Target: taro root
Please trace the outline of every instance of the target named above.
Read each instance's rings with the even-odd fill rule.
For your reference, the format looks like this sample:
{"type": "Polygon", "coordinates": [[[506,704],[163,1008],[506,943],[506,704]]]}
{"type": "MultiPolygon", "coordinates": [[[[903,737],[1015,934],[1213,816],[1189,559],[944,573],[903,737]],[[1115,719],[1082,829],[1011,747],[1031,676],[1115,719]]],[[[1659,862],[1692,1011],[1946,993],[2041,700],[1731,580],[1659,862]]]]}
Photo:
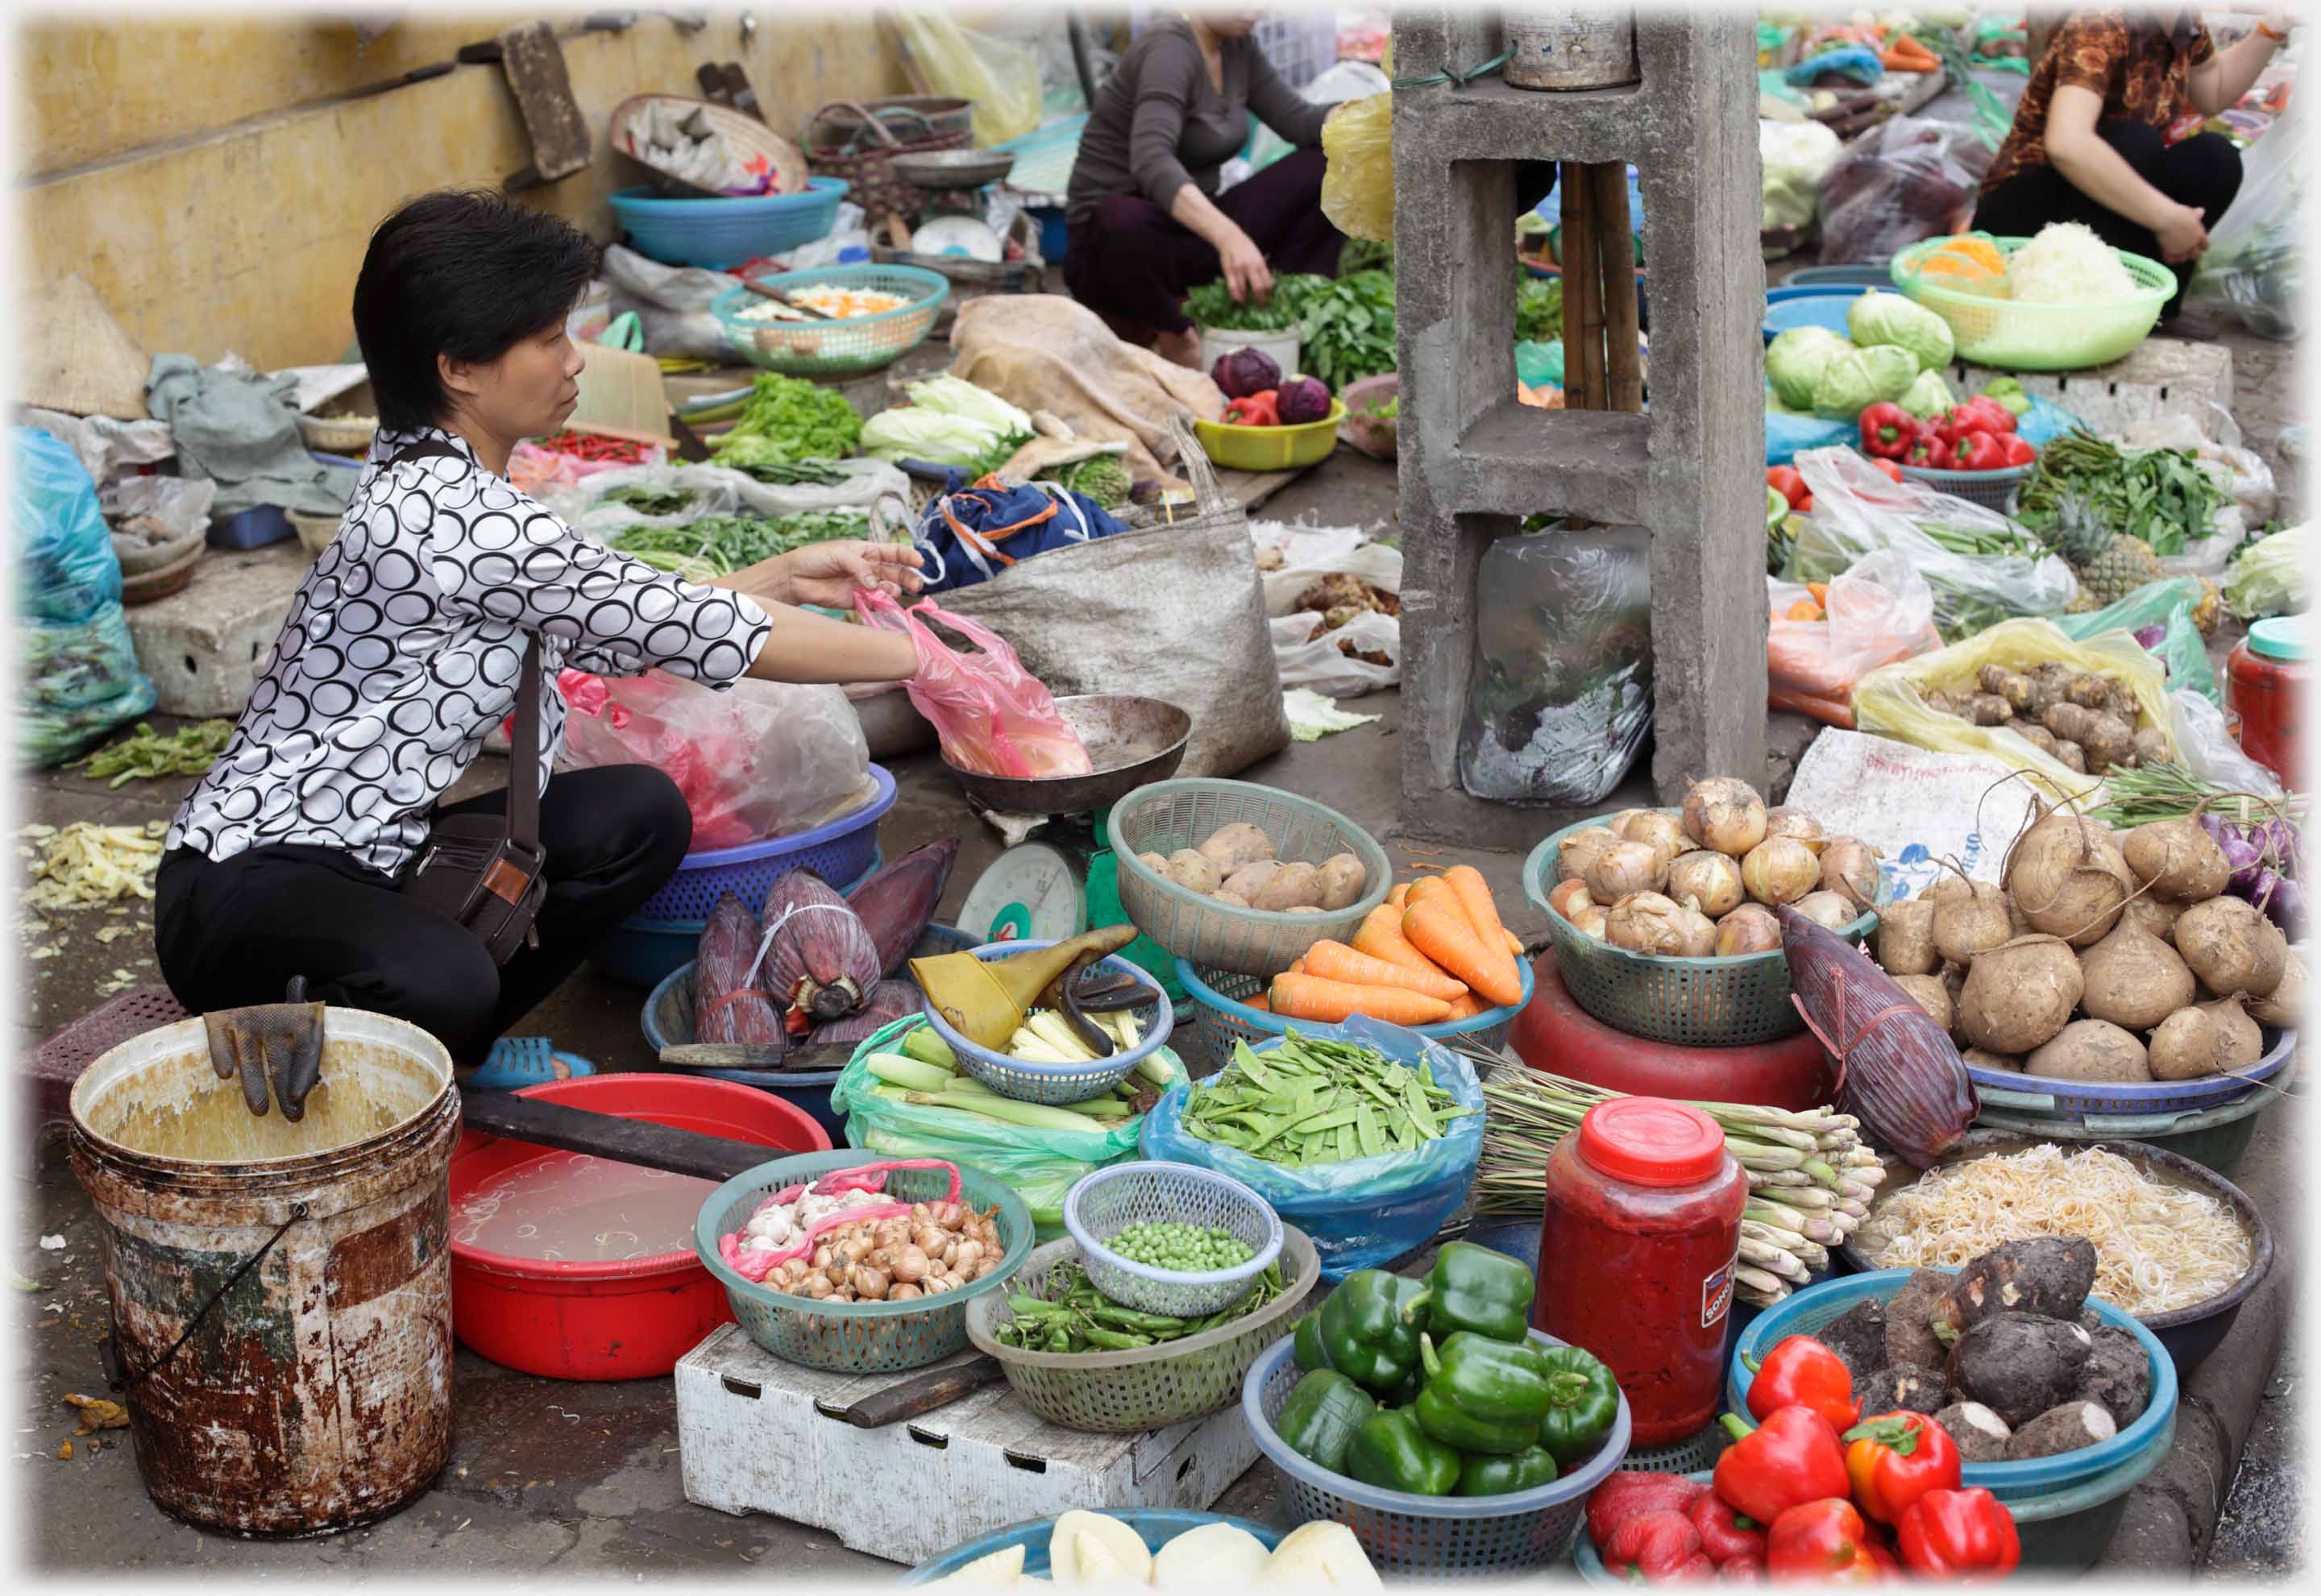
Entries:
{"type": "Polygon", "coordinates": [[[2092,1349],[2092,1338],[2079,1324],[2024,1312],[1999,1312],[1980,1320],[1961,1335],[1951,1351],[1949,1380],[1964,1398],[1989,1406],[2011,1428],[2019,1428],[2071,1397],[2092,1349]]]}
{"type": "Polygon", "coordinates": [[[1970,1262],[1956,1276],[1946,1279],[1943,1302],[1948,1326],[1955,1332],[1964,1332],[1988,1318],[2001,1313],[2025,1313],[2060,1320],[2077,1320],[2095,1282],[2098,1261],[2094,1245],[2084,1238],[2040,1238],[2002,1245],[1970,1262]]]}
{"type": "Polygon", "coordinates": [[[1846,1366],[1857,1385],[1887,1364],[1886,1345],[1887,1303],[1873,1298],[1863,1298],[1839,1318],[1822,1327],[1812,1338],[1834,1352],[1846,1366]]]}
{"type": "Polygon", "coordinates": [[[2014,1462],[2062,1455],[2115,1438],[2119,1428],[2112,1415],[2103,1408],[2087,1401],[2072,1401],[2043,1413],[2016,1430],[2006,1449],[2006,1461],[2014,1462]]]}
{"type": "Polygon", "coordinates": [[[2026,1054],[2062,1030],[2079,1002],[2083,981],[2078,960],[2064,939],[2054,936],[2037,935],[2016,939],[1974,957],[1961,997],[1961,1025],[1973,1045],[1997,1053],[2026,1054]]]}
{"type": "Polygon", "coordinates": [[[2080,955],[2083,981],[2080,1008],[2091,1018],[2135,1030],[2150,1030],[2196,997],[2194,974],[2174,949],[2158,939],[2134,920],[2127,917],[2106,938],[2080,955]]]}
{"type": "Polygon", "coordinates": [[[2092,1332],[2093,1348],[2080,1378],[2077,1398],[2098,1405],[2122,1428],[2134,1423],[2144,1412],[2150,1395],[2150,1362],[2141,1343],[2125,1328],[2107,1326],[2092,1332]]]}
{"type": "Polygon", "coordinates": [[[1888,1363],[1938,1370],[1945,1364],[1949,1349],[1934,1328],[1937,1315],[1945,1311],[1953,1277],[1944,1271],[1923,1269],[1915,1272],[1888,1303],[1885,1317],[1885,1346],[1888,1363]]]}
{"type": "Polygon", "coordinates": [[[1892,1364],[1870,1375],[1867,1381],[1857,1383],[1856,1392],[1864,1415],[1905,1411],[1933,1415],[1946,1406],[1945,1378],[1934,1368],[1907,1364],[1892,1364]]]}
{"type": "Polygon", "coordinates": [[[2028,1075],[2071,1081],[2127,1084],[2147,1083],[2154,1078],[2145,1047],[2132,1032],[2104,1020],[2073,1020],[2026,1057],[2023,1067],[2028,1075]]]}
{"type": "Polygon", "coordinates": [[[2005,867],[2005,886],[2030,925],[2036,930],[2066,939],[2076,947],[2090,946],[2109,933],[2125,903],[2139,887],[2110,832],[2098,823],[2058,810],[2034,825],[2016,844],[2005,867]]]}
{"type": "Polygon", "coordinates": [[[1934,1420],[1951,1437],[1963,1464],[1981,1464],[2003,1461],[2013,1433],[1997,1413],[1980,1403],[1964,1401],[1946,1407],[1934,1416],[1934,1420]]]}

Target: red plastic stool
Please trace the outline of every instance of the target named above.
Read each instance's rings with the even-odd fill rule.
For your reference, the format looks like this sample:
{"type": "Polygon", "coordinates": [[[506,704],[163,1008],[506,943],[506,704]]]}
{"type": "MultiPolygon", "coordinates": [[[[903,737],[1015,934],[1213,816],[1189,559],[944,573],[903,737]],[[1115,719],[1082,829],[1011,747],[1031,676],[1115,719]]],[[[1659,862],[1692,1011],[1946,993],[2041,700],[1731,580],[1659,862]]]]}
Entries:
{"type": "Polygon", "coordinates": [[[1536,958],[1534,995],[1511,1028],[1507,1045],[1530,1066],[1627,1094],[1761,1104],[1798,1111],[1827,1104],[1834,1092],[1834,1074],[1818,1041],[1807,1029],[1778,1041],[1725,1048],[1692,1047],[1640,1038],[1606,1024],[1581,1010],[1562,985],[1552,951],[1536,958]]]}

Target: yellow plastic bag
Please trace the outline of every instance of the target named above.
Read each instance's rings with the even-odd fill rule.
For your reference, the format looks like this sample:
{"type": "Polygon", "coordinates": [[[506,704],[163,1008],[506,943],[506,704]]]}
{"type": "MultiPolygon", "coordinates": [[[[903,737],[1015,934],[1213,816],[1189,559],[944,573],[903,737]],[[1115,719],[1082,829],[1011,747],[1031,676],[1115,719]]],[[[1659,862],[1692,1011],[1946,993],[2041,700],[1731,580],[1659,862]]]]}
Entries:
{"type": "Polygon", "coordinates": [[[2126,630],[2115,629],[2076,642],[2050,621],[2021,617],[2000,623],[1959,644],[1870,671],[1852,689],[1852,710],[1859,729],[1939,751],[1987,754],[2031,775],[2057,799],[2086,794],[2098,781],[2073,770],[2005,725],[1980,727],[1928,706],[1922,694],[1926,691],[1974,693],[1982,666],[1993,664],[2025,672],[2051,660],[2127,683],[2142,712],[2139,728],[2155,728],[2170,739],[2171,758],[2175,757],[2162,666],[2126,630]]]}
{"type": "Polygon", "coordinates": [[[962,28],[948,15],[938,10],[911,9],[892,13],[893,22],[934,93],[969,99],[975,145],[986,149],[1024,135],[1039,127],[1042,108],[1039,59],[1033,49],[962,28]]]}
{"type": "Polygon", "coordinates": [[[1324,214],[1345,235],[1378,242],[1392,242],[1395,192],[1391,140],[1392,95],[1387,92],[1346,103],[1326,122],[1321,137],[1326,163],[1320,201],[1324,214]]]}

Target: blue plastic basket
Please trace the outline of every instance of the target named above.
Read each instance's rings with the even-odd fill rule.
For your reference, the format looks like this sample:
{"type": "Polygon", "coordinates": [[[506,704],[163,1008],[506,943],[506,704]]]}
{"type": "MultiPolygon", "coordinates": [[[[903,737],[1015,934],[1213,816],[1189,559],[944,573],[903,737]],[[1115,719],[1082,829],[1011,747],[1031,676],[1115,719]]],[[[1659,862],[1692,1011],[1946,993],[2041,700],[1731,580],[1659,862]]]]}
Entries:
{"type": "MultiPolygon", "coordinates": [[[[1173,1025],[1173,1009],[1164,991],[1150,974],[1115,954],[1100,961],[1106,969],[1133,977],[1151,993],[1151,1003],[1133,1010],[1142,1033],[1136,1047],[1084,1064],[1044,1064],[1015,1058],[976,1044],[953,1029],[929,1000],[924,1010],[931,1026],[952,1049],[962,1071],[1003,1097],[1058,1107],[1088,1099],[1111,1089],[1166,1042],[1173,1025]]],[[[988,944],[969,950],[986,963],[1055,945],[1049,940],[1028,939],[988,944]]]]}
{"type": "MultiPolygon", "coordinates": [[[[1270,984],[1265,979],[1235,972],[1200,967],[1180,958],[1175,964],[1177,977],[1188,993],[1194,1046],[1220,1067],[1230,1060],[1235,1041],[1256,1043],[1281,1037],[1291,1025],[1310,1026],[1247,1006],[1245,999],[1266,993],[1270,984]]],[[[1439,1040],[1461,1038],[1492,1049],[1502,1046],[1514,1021],[1533,997],[1534,980],[1531,959],[1517,959],[1522,1000],[1515,1005],[1489,1009],[1467,1020],[1409,1028],[1418,1036],[1439,1040]]]]}
{"type": "Polygon", "coordinates": [[[929,335],[951,284],[939,272],[895,264],[827,267],[752,278],[761,287],[784,295],[819,286],[880,291],[906,297],[907,304],[878,313],[833,320],[761,320],[744,317],[741,312],[771,303],[748,287],[732,289],[712,300],[710,306],[735,352],[749,363],[776,372],[800,376],[846,376],[880,370],[910,351],[929,335]]]}
{"type": "Polygon", "coordinates": [[[755,913],[778,878],[794,869],[807,869],[834,886],[858,882],[866,874],[877,852],[876,824],[896,803],[897,788],[893,775],[875,762],[868,766],[876,789],[868,803],[814,830],[760,842],[687,854],[669,880],[637,910],[634,919],[649,921],[705,921],[724,893],[733,892],[755,913]]]}
{"type": "Polygon", "coordinates": [[[849,185],[835,178],[812,177],[805,194],[707,198],[662,198],[649,185],[620,190],[607,197],[616,219],[638,251],[665,264],[726,269],[822,239],[831,231],[849,185]]]}
{"type": "Polygon", "coordinates": [[[1807,268],[1790,273],[1781,286],[1781,289],[1838,286],[1847,287],[1884,288],[1890,284],[1890,270],[1888,262],[1865,264],[1847,264],[1807,268]]]}
{"type": "MultiPolygon", "coordinates": [[[[2144,1348],[2152,1368],[2149,1397],[2144,1412],[2110,1440],[2054,1456],[2016,1462],[1963,1465],[1963,1486],[1987,1488],[2002,1501],[2012,1502],[2082,1484],[2142,1457],[2148,1450],[2166,1451],[2178,1397],[2178,1381],[2173,1358],[2144,1323],[2107,1301],[2091,1298],[2087,1305],[2109,1327],[2129,1330],[2144,1348]]],[[[1733,1410],[1745,1414],[1752,1376],[1748,1365],[1789,1336],[1815,1333],[1865,1299],[1890,1300],[1916,1271],[1897,1268],[1842,1277],[1800,1291],[1763,1312],[1739,1338],[1728,1376],[1728,1400],[1733,1410]]]]}
{"type": "MultiPolygon", "coordinates": [[[[1004,1289],[1034,1246],[1033,1224],[1023,1199],[996,1178],[970,1166],[960,1165],[961,1200],[981,1209],[998,1206],[997,1226],[1006,1249],[999,1267],[984,1277],[941,1295],[900,1301],[836,1303],[778,1292],[744,1278],[726,1264],[718,1247],[721,1237],[740,1231],[769,1195],[789,1185],[876,1161],[876,1156],[845,1149],[787,1156],[755,1167],[724,1183],[706,1200],[695,1227],[696,1254],[725,1291],[736,1320],[753,1341],[786,1361],[834,1373],[871,1374],[907,1371],[935,1362],[966,1347],[966,1303],[988,1292],[1004,1289]]],[[[907,1203],[938,1201],[949,1191],[950,1174],[942,1168],[897,1169],[888,1175],[887,1191],[907,1203]]]]}
{"type": "Polygon", "coordinates": [[[1812,288],[1776,301],[1769,295],[1768,309],[1761,323],[1763,338],[1769,344],[1779,333],[1809,326],[1825,328],[1841,337],[1850,337],[1848,316],[1854,301],[1872,289],[1840,286],[1812,288]]]}
{"type": "MultiPolygon", "coordinates": [[[[1276,1472],[1278,1504],[1288,1521],[1334,1520],[1351,1528],[1380,1573],[1389,1576],[1504,1576],[1540,1567],[1565,1555],[1589,1492],[1622,1465],[1629,1447],[1632,1415],[1624,1392],[1611,1433],[1596,1456],[1542,1487],[1491,1497],[1427,1496],[1376,1488],[1321,1467],[1291,1449],[1275,1432],[1274,1422],[1303,1373],[1294,1362],[1294,1337],[1282,1338],[1260,1357],[1243,1382],[1242,1411],[1253,1438],[1276,1472]]],[[[1566,1345],[1534,1328],[1531,1341],[1549,1347],[1566,1345]]]]}
{"type": "MultiPolygon", "coordinates": [[[[980,1559],[1018,1544],[1026,1549],[1022,1573],[1025,1577],[1044,1579],[1051,1573],[1050,1538],[1058,1518],[1052,1517],[1009,1526],[966,1543],[913,1568],[897,1582],[905,1587],[924,1585],[946,1577],[980,1559]]],[[[1230,1524],[1253,1536],[1270,1551],[1279,1546],[1285,1531],[1239,1517],[1208,1512],[1139,1509],[1106,1508],[1106,1515],[1126,1524],[1139,1535],[1150,1551],[1157,1554],[1169,1541],[1188,1531],[1211,1524],[1230,1524]]]]}
{"type": "MultiPolygon", "coordinates": [[[[693,958],[706,921],[706,910],[700,916],[667,920],[652,919],[640,914],[623,920],[589,956],[589,963],[609,978],[633,986],[653,988],[693,958]]],[[[884,866],[883,854],[873,843],[869,858],[859,873],[842,884],[833,883],[843,896],[851,893],[884,866]]],[[[754,913],[762,904],[763,892],[754,895],[734,888],[754,913]]]]}
{"type": "Polygon", "coordinates": [[[1983,1108],[2086,1122],[2088,1128],[2136,1139],[2151,1126],[2106,1126],[2100,1122],[2110,1116],[2125,1119],[2200,1111],[2228,1104],[2259,1088],[2254,1084],[2274,1078],[2297,1054],[2297,1031],[2264,1027],[2267,1050],[2256,1064],[2235,1073],[2186,1080],[2126,1084],[2068,1081],[1969,1066],[1968,1071],[1983,1108]]]}
{"type": "Polygon", "coordinates": [[[1079,1249],[1090,1282],[1104,1296],[1123,1306],[1154,1314],[1196,1319],[1217,1313],[1245,1298],[1280,1254],[1285,1236],[1282,1223],[1261,1197],[1239,1181],[1197,1166],[1157,1161],[1133,1161],[1097,1170],[1074,1183],[1062,1205],[1064,1228],[1079,1249]],[[1175,1273],[1132,1261],[1106,1246],[1110,1238],[1134,1224],[1154,1220],[1225,1229],[1253,1249],[1252,1258],[1226,1270],[1175,1273]]]}

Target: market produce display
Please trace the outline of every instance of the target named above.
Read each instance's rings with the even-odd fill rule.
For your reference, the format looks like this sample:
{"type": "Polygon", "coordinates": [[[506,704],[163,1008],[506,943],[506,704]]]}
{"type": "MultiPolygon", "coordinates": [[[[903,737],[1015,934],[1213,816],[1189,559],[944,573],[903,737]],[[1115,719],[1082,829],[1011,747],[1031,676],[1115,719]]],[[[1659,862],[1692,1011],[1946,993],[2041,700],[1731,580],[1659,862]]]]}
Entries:
{"type": "MultiPolygon", "coordinates": [[[[2115,775],[2107,786],[2106,801],[2089,814],[2121,834],[2168,821],[2192,820],[2219,846],[2232,872],[2224,891],[2254,904],[2292,938],[2302,936],[2301,839],[2304,800],[2234,793],[2198,777],[2180,764],[2162,760],[2115,775]]],[[[2292,959],[2285,968],[2283,984],[2253,1011],[2268,1024],[2300,1025],[2301,1018],[2274,1019],[2261,1011],[2279,1008],[2294,1017],[2301,1012],[2304,975],[2301,960],[2292,959]]]]}
{"type": "MultiPolygon", "coordinates": [[[[1016,1292],[1007,1299],[1015,1318],[997,1323],[992,1333],[1000,1343],[1031,1351],[1069,1354],[1129,1350],[1185,1339],[1234,1322],[1275,1301],[1289,1285],[1278,1261],[1258,1275],[1255,1289],[1224,1310],[1195,1319],[1144,1312],[1110,1301],[1093,1284],[1082,1265],[1072,1259],[1052,1268],[1037,1293],[1016,1292]]],[[[1115,1237],[1106,1244],[1115,1247],[1121,1239],[1115,1237]]],[[[1224,1263],[1203,1267],[1231,1267],[1224,1263]]]]}
{"type": "Polygon", "coordinates": [[[2221,486],[2189,449],[2123,449],[2081,431],[2055,440],[2038,457],[2037,467],[2023,483],[2015,517],[2071,561],[2084,587],[2082,608],[2099,608],[2165,575],[2158,558],[2178,555],[2210,535],[2212,516],[2233,502],[2228,481],[2221,486]]]}
{"type": "Polygon", "coordinates": [[[866,455],[890,462],[910,460],[958,467],[972,481],[998,469],[1036,435],[1032,416],[982,387],[958,378],[943,376],[912,382],[905,389],[911,404],[883,410],[860,429],[860,444],[866,455]]]}
{"type": "Polygon", "coordinates": [[[1298,331],[1302,360],[1312,376],[1334,392],[1365,377],[1393,371],[1397,365],[1394,277],[1390,269],[1353,270],[1333,279],[1306,273],[1277,277],[1269,298],[1237,302],[1223,280],[1193,288],[1185,299],[1185,313],[1205,330],[1221,332],[1298,331]]]}
{"type": "Polygon", "coordinates": [[[1337,854],[1317,865],[1280,860],[1275,840],[1260,828],[1243,821],[1221,827],[1197,847],[1165,857],[1150,852],[1138,856],[1141,862],[1177,885],[1233,907],[1285,912],[1343,909],[1359,901],[1368,888],[1366,871],[1352,853],[1337,854]]]}
{"type": "MultiPolygon", "coordinates": [[[[870,523],[861,515],[832,512],[809,512],[780,518],[717,515],[703,516],[677,526],[637,525],[607,540],[607,547],[697,582],[725,576],[815,542],[867,538],[870,523]]],[[[615,489],[615,493],[645,491],[615,489]]]]}
{"type": "Polygon", "coordinates": [[[760,464],[789,465],[802,460],[840,458],[854,449],[861,437],[863,423],[842,393],[810,381],[762,371],[753,379],[752,393],[736,423],[714,446],[711,458],[714,464],[744,469],[760,464]]]}
{"type": "Polygon", "coordinates": [[[1103,1513],[1075,1510],[1059,1516],[1047,1538],[1048,1579],[1024,1573],[1026,1549],[1019,1543],[980,1558],[934,1584],[978,1589],[1054,1585],[1108,1590],[1134,1586],[1205,1594],[1248,1584],[1376,1592],[1384,1588],[1352,1530],[1334,1522],[1311,1522],[1290,1531],[1270,1553],[1255,1537],[1230,1523],[1211,1523],[1186,1531],[1153,1552],[1131,1526],[1103,1513]]]}
{"type": "Polygon", "coordinates": [[[882,1084],[878,1093],[918,1107],[949,1111],[1030,1129],[1104,1134],[1112,1122],[1144,1113],[1157,1095],[1176,1079],[1174,1067],[1156,1052],[1139,1061],[1131,1079],[1088,1099],[1061,1106],[1020,1102],[999,1095],[973,1077],[959,1073],[955,1053],[930,1026],[913,1029],[902,1040],[900,1052],[871,1053],[865,1066],[882,1084]]]}
{"type": "Polygon", "coordinates": [[[1920,696],[1936,712],[1956,715],[1977,726],[2005,726],[2074,771],[2098,776],[2134,768],[2144,763],[2166,763],[2172,749],[2167,730],[2153,721],[2126,682],[2050,660],[2025,673],[1993,663],[1983,665],[1977,677],[1978,692],[1962,694],[1925,688],[1920,696]]]}
{"type": "Polygon", "coordinates": [[[223,751],[233,730],[232,721],[218,719],[189,723],[168,734],[157,733],[147,724],[140,721],[132,733],[103,746],[69,765],[116,789],[131,781],[205,774],[223,751]]]}
{"type": "Polygon", "coordinates": [[[1363,1045],[1307,1038],[1292,1029],[1279,1046],[1261,1054],[1240,1042],[1227,1068],[1197,1084],[1182,1120],[1187,1133],[1271,1164],[1295,1168],[1412,1150],[1440,1137],[1448,1122],[1472,1111],[1435,1084],[1430,1066],[1422,1063],[1415,1072],[1363,1045]]]}
{"type": "Polygon", "coordinates": [[[2033,465],[2040,452],[2016,433],[2015,413],[1996,401],[1980,394],[1956,405],[1930,372],[1917,380],[1934,385],[1930,390],[1912,390],[1898,402],[1877,404],[1865,408],[1859,416],[1861,451],[1875,459],[1893,461],[1916,468],[1969,474],[2008,470],[2033,465]]]}
{"type": "Polygon", "coordinates": [[[880,1161],[841,1171],[769,1194],[741,1230],[720,1237],[720,1254],[736,1274],[781,1292],[837,1302],[913,1300],[951,1292],[997,1272],[1006,1252],[997,1228],[997,1206],[983,1212],[960,1201],[958,1166],[935,1160],[880,1161]],[[906,1203],[885,1195],[886,1174],[895,1168],[949,1169],[951,1178],[950,1195],[942,1202],[906,1203]]]}

